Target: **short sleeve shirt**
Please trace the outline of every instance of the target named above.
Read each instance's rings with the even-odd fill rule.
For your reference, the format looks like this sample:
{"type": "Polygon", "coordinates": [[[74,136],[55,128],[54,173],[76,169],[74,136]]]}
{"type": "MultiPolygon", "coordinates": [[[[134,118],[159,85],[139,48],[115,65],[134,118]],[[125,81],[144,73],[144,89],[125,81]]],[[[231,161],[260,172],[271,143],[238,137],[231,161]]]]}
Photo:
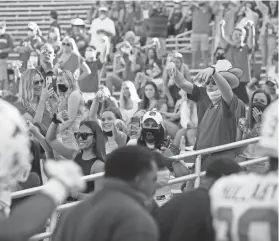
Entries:
{"type": "Polygon", "coordinates": [[[234,95],[230,106],[221,98],[215,105],[211,104],[208,108],[204,114],[203,118],[198,127],[196,146],[195,150],[199,150],[211,147],[225,144],[230,143],[235,141],[236,137],[237,124],[236,117],[236,112],[238,105],[238,98],[234,95]]]}

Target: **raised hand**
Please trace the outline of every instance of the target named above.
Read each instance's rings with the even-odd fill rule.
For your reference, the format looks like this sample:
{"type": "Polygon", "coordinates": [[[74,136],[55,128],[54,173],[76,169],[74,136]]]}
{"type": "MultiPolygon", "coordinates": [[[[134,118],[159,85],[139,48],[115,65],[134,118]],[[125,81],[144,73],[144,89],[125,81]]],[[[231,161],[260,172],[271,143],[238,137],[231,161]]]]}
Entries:
{"type": "Polygon", "coordinates": [[[261,118],[263,113],[260,111],[255,107],[252,109],[252,114],[256,122],[256,123],[260,123],[261,122],[261,118]]]}
{"type": "Polygon", "coordinates": [[[212,67],[208,67],[208,68],[202,70],[195,76],[194,81],[199,80],[202,82],[206,82],[213,74],[214,73],[214,69],[212,67]]]}
{"type": "Polygon", "coordinates": [[[44,87],[46,88],[43,88],[41,95],[41,97],[43,101],[47,101],[48,99],[54,95],[54,91],[53,88],[49,89],[47,88],[49,87],[44,87]]]}

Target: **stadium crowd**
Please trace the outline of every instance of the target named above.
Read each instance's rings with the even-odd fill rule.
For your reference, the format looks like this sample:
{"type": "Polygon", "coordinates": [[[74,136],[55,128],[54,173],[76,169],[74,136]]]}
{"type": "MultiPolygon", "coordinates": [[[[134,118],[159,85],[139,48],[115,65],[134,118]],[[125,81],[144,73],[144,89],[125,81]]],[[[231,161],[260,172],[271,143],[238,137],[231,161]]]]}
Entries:
{"type": "Polygon", "coordinates": [[[50,11],[50,22],[48,34],[44,36],[35,21],[28,23],[26,37],[15,47],[12,35],[6,29],[5,20],[0,18],[0,188],[0,240],[28,240],[31,236],[44,231],[56,207],[63,203],[82,202],[58,214],[52,240],[63,241],[73,240],[124,241],[237,240],[278,240],[278,52],[277,48],[278,26],[278,1],[195,1],[186,3],[174,0],[171,8],[167,8],[164,1],[97,1],[88,12],[86,20],[73,15],[69,29],[60,28],[58,11],[50,11]],[[194,181],[188,181],[178,185],[166,185],[171,179],[193,174],[196,166],[194,157],[171,158],[177,155],[248,139],[261,136],[259,142],[224,151],[201,155],[201,170],[206,172],[198,188],[194,186],[194,181]],[[166,38],[190,33],[191,59],[187,59],[184,52],[168,51],[166,38]],[[29,198],[12,199],[12,192],[43,186],[40,192],[29,198]],[[103,172],[105,177],[85,183],[82,177],[103,172]],[[264,157],[268,159],[243,168],[241,163],[264,157]],[[12,52],[18,53],[18,64],[11,64],[9,57],[12,52]],[[258,51],[261,55],[261,67],[255,64],[258,51]],[[259,75],[256,67],[267,70],[259,75]],[[198,71],[196,77],[191,74],[192,70],[198,71]],[[109,71],[108,65],[113,65],[113,72],[109,71]]]}

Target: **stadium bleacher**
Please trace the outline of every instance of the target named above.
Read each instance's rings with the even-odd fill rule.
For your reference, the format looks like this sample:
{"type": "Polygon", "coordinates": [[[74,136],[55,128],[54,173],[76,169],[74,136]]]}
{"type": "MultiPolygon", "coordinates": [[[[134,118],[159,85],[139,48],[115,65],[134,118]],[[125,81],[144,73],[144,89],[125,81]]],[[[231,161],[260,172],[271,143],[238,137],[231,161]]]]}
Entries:
{"type": "MultiPolygon", "coordinates": [[[[51,10],[56,10],[58,13],[60,25],[65,32],[70,26],[71,16],[76,15],[85,20],[88,11],[92,5],[93,1],[85,0],[78,1],[74,0],[49,0],[45,1],[39,0],[9,0],[7,1],[0,1],[0,16],[7,22],[7,32],[11,33],[14,39],[15,46],[19,44],[22,39],[26,37],[26,31],[28,22],[32,21],[37,22],[44,36],[47,33],[50,22],[49,14],[51,10]]],[[[190,34],[190,33],[174,38],[170,38],[166,40],[168,52],[175,50],[182,52],[186,57],[188,64],[191,57],[190,34]]],[[[261,64],[261,57],[258,51],[256,54],[256,63],[260,68],[261,64]]],[[[18,56],[17,52],[10,55],[10,60],[16,60],[18,56]]],[[[112,65],[106,65],[107,72],[112,72],[112,65]]],[[[172,1],[166,1],[167,8],[171,8],[172,1]]],[[[191,70],[192,77],[197,74],[198,70],[191,70]]],[[[262,76],[264,76],[265,69],[263,67],[262,72],[262,76]]]]}

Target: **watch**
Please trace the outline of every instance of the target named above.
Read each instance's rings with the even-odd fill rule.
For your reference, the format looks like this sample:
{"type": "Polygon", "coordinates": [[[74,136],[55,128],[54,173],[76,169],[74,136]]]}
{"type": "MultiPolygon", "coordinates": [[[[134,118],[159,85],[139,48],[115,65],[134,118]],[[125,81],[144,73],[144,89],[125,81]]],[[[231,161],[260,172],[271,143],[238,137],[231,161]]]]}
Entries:
{"type": "Polygon", "coordinates": [[[216,71],[216,68],[214,66],[210,66],[211,69],[212,67],[213,71],[212,75],[214,75],[216,71]]]}

